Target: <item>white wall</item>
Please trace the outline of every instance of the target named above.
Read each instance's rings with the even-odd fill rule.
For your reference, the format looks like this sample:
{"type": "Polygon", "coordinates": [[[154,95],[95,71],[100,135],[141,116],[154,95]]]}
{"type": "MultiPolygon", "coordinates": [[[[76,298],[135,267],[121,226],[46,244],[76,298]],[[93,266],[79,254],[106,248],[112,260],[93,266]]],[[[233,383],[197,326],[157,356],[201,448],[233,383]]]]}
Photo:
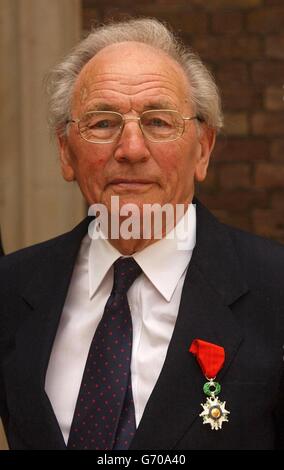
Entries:
{"type": "Polygon", "coordinates": [[[61,176],[55,144],[52,144],[47,126],[45,97],[43,87],[43,78],[48,69],[62,58],[81,37],[81,9],[80,0],[0,0],[0,65],[1,69],[0,80],[1,112],[0,117],[0,224],[5,251],[8,252],[52,237],[73,227],[85,215],[85,207],[76,184],[65,182],[61,176]]]}
{"type": "MultiPolygon", "coordinates": [[[[56,147],[51,143],[46,122],[46,110],[42,82],[44,75],[49,68],[61,59],[81,37],[81,0],[0,0],[0,159],[0,224],[5,253],[44,240],[68,230],[85,216],[85,205],[76,186],[66,182],[61,178],[56,147]]],[[[0,449],[6,449],[5,438],[0,428],[0,449]]]]}

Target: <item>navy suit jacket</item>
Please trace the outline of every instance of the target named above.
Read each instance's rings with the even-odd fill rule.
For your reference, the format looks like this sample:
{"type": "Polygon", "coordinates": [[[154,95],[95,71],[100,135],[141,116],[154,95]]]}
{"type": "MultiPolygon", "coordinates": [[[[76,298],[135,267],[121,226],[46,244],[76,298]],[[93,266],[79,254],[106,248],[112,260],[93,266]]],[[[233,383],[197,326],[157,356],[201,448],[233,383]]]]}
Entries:
{"type": "MultiPolygon", "coordinates": [[[[229,227],[219,222],[197,201],[197,241],[185,280],[177,320],[161,373],[146,406],[143,416],[131,445],[131,449],[239,449],[265,449],[284,448],[284,392],[283,369],[284,319],[284,248],[280,245],[229,227]],[[198,417],[205,399],[203,391],[204,378],[194,356],[187,351],[195,337],[223,346],[226,354],[225,364],[217,378],[223,387],[219,399],[226,401],[226,408],[230,411],[229,420],[220,431],[214,431],[198,417]]],[[[88,217],[72,231],[54,239],[1,258],[0,271],[0,411],[10,446],[14,449],[66,449],[55,414],[44,388],[46,372],[52,347],[81,241],[87,231],[88,217]]]]}

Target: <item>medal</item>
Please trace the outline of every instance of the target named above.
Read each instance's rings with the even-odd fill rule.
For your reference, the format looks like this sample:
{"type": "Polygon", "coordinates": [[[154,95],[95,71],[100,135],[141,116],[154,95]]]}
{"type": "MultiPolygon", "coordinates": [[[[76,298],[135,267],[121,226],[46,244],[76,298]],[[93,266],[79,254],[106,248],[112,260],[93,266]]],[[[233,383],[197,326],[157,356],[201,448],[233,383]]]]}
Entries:
{"type": "Polygon", "coordinates": [[[218,373],[223,366],[225,359],[225,355],[224,348],[221,347],[212,343],[209,343],[199,339],[195,339],[190,346],[189,351],[196,356],[197,361],[201,368],[204,375],[207,380],[203,387],[203,392],[207,395],[206,402],[201,404],[203,411],[198,415],[203,418],[203,424],[209,424],[212,430],[217,430],[222,429],[223,422],[228,422],[228,418],[227,415],[231,413],[225,408],[226,403],[219,400],[218,395],[221,390],[221,385],[215,380],[218,373]]]}
{"type": "Polygon", "coordinates": [[[206,403],[201,405],[203,408],[203,412],[199,416],[203,417],[203,424],[210,424],[212,430],[222,429],[222,423],[228,421],[227,415],[231,412],[225,409],[226,402],[221,402],[216,394],[221,391],[221,387],[219,383],[214,381],[215,377],[208,380],[210,381],[204,384],[203,390],[205,394],[209,396],[206,400],[206,403]]]}

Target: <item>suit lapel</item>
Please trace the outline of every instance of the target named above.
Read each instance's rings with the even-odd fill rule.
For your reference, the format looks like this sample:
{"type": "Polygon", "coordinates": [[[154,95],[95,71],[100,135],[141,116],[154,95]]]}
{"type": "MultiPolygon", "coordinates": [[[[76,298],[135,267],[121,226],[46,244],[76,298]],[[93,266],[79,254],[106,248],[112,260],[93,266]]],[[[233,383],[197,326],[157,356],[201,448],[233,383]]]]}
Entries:
{"type": "Polygon", "coordinates": [[[162,371],[145,409],[143,416],[130,449],[173,449],[185,433],[189,431],[194,432],[193,424],[201,411],[200,403],[205,401],[203,386],[205,379],[193,355],[187,351],[193,339],[199,338],[223,346],[226,354],[225,366],[217,378],[222,381],[242,340],[242,333],[235,319],[229,306],[248,290],[243,278],[234,247],[225,227],[218,223],[210,213],[198,203],[197,208],[197,241],[184,284],[178,316],[173,334],[162,371]]]}
{"type": "Polygon", "coordinates": [[[67,293],[77,255],[83,237],[87,232],[89,218],[87,218],[71,232],[55,240],[53,245],[46,245],[45,250],[41,250],[41,258],[35,257],[36,266],[31,266],[31,270],[35,273],[32,277],[19,300],[21,304],[21,311],[25,308],[27,318],[19,330],[16,337],[16,353],[15,362],[17,369],[17,382],[15,390],[20,390],[24,383],[29,392],[24,395],[29,397],[29,403],[24,403],[25,397],[15,396],[19,407],[18,414],[22,427],[28,423],[28,429],[23,434],[28,442],[31,426],[34,431],[30,441],[34,444],[36,437],[38,441],[37,448],[50,449],[65,448],[63,437],[49,400],[44,390],[46,372],[53,343],[67,293]]]}

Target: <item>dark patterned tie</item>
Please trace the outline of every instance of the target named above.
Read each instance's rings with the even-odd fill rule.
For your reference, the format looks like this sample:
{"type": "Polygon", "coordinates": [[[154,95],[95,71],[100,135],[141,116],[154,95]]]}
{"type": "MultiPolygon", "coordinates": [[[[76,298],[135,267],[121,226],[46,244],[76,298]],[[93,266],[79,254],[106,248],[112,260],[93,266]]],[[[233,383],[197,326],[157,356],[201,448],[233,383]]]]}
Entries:
{"type": "Polygon", "coordinates": [[[112,291],[106,304],[103,316],[98,326],[91,344],[76,405],[68,442],[68,449],[93,449],[97,450],[128,449],[136,428],[134,403],[132,395],[130,367],[132,346],[132,321],[127,296],[127,291],[141,272],[141,269],[134,259],[130,258],[119,258],[114,264],[114,281],[112,291]]]}

